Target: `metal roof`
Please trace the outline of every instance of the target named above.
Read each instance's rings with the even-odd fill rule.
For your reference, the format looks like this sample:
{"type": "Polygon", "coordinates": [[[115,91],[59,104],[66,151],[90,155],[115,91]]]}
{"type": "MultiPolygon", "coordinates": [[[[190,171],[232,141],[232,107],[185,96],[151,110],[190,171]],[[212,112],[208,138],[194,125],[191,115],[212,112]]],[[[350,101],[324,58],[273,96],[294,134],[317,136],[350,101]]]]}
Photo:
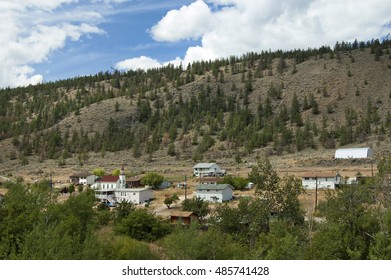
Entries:
{"type": "Polygon", "coordinates": [[[338,177],[342,176],[338,173],[306,173],[301,175],[302,178],[332,178],[338,177]]]}
{"type": "Polygon", "coordinates": [[[365,147],[367,148],[351,148],[341,149],[337,149],[335,153],[335,158],[345,159],[354,158],[367,158],[373,156],[373,151],[371,148],[365,147]]]}
{"type": "Polygon", "coordinates": [[[209,168],[216,164],[217,163],[200,163],[196,164],[193,168],[209,168]]]}
{"type": "Polygon", "coordinates": [[[171,217],[190,217],[192,215],[196,215],[192,212],[186,211],[172,211],[171,213],[171,217]]]}
{"type": "Polygon", "coordinates": [[[100,178],[99,178],[95,181],[104,182],[117,182],[119,180],[119,176],[114,176],[108,175],[110,176],[104,176],[100,178]]]}
{"type": "Polygon", "coordinates": [[[227,187],[233,189],[233,187],[229,184],[200,184],[202,185],[197,185],[196,188],[197,191],[202,190],[223,190],[227,188],[227,187]]]}

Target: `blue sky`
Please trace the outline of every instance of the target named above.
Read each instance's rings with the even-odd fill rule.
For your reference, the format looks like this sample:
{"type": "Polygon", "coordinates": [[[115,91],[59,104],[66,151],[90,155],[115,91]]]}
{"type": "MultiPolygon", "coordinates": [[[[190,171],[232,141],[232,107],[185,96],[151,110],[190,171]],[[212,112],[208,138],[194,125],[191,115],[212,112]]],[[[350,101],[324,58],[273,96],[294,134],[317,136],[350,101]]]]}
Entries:
{"type": "Polygon", "coordinates": [[[76,76],[94,74],[98,72],[116,69],[123,71],[130,69],[157,67],[171,63],[177,65],[199,60],[240,55],[249,51],[254,51],[316,47],[327,45],[333,46],[336,41],[368,40],[384,36],[391,32],[391,1],[377,0],[283,0],[279,1],[265,0],[105,0],[0,0],[0,15],[2,19],[0,26],[0,87],[11,87],[69,78],[76,76]]]}
{"type": "Polygon", "coordinates": [[[187,48],[195,42],[182,41],[175,44],[164,42],[157,42],[152,39],[147,30],[156,23],[170,10],[192,1],[136,1],[139,2],[146,2],[142,8],[138,6],[142,4],[127,2],[115,6],[115,11],[104,20],[99,26],[106,34],[97,34],[86,37],[81,40],[73,42],[69,40],[65,47],[50,54],[47,62],[35,65],[36,72],[44,73],[45,80],[56,80],[81,75],[90,74],[94,74],[100,71],[110,71],[114,68],[116,63],[131,57],[139,57],[143,55],[150,54],[163,61],[168,61],[182,53],[186,53],[187,48]],[[156,2],[160,3],[160,5],[152,5],[156,2]]]}

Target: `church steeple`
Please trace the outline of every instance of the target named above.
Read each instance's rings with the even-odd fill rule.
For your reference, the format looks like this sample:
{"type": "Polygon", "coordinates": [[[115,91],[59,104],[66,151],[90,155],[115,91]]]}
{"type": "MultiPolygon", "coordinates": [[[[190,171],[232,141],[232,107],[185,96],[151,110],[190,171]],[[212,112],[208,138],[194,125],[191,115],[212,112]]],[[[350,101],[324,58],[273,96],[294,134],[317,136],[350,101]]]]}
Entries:
{"type": "Polygon", "coordinates": [[[122,165],[122,168],[121,168],[119,177],[120,181],[120,188],[126,188],[126,178],[125,174],[124,165],[122,165]]]}

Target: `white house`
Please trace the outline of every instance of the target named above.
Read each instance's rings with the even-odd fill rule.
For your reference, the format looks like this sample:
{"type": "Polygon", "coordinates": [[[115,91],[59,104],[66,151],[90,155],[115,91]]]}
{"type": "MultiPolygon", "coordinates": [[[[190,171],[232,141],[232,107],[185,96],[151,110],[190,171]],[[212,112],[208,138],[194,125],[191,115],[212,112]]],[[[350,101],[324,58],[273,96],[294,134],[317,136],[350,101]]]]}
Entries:
{"type": "Polygon", "coordinates": [[[70,183],[76,184],[79,185],[85,185],[87,184],[87,180],[86,179],[89,174],[87,173],[75,173],[77,174],[72,174],[70,177],[70,183]]]}
{"type": "Polygon", "coordinates": [[[217,202],[221,203],[222,202],[231,200],[233,197],[233,188],[231,185],[227,184],[203,184],[196,186],[196,195],[197,197],[205,200],[205,201],[212,202],[212,203],[217,202]]]}
{"type": "Polygon", "coordinates": [[[172,186],[172,183],[169,181],[165,180],[156,188],[161,189],[166,189],[172,186]]]}
{"type": "Polygon", "coordinates": [[[90,175],[89,175],[86,177],[84,182],[83,183],[84,185],[88,185],[89,186],[93,185],[98,178],[99,177],[93,174],[92,174],[90,175]]]}
{"type": "Polygon", "coordinates": [[[368,158],[373,156],[373,150],[370,148],[348,148],[344,149],[337,149],[335,153],[335,158],[342,159],[351,159],[368,158]]]}
{"type": "Polygon", "coordinates": [[[221,169],[219,165],[215,163],[197,163],[193,168],[193,174],[198,177],[201,176],[211,176],[222,175],[226,172],[225,171],[221,169]]]}
{"type": "Polygon", "coordinates": [[[305,189],[317,189],[315,188],[322,189],[320,188],[327,189],[334,189],[340,185],[342,180],[341,174],[337,173],[308,173],[302,175],[302,184],[305,189]]]}

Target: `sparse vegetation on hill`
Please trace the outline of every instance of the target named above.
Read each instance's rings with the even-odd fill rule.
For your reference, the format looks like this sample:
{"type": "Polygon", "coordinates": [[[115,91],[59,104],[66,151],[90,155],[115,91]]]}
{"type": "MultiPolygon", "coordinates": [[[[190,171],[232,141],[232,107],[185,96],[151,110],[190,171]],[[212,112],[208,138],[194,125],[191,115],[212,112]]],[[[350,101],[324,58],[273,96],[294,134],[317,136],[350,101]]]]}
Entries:
{"type": "Polygon", "coordinates": [[[325,47],[315,49],[253,53],[212,61],[195,62],[184,67],[167,66],[146,71],[110,72],[21,88],[0,90],[0,140],[12,139],[13,149],[4,144],[3,160],[19,159],[20,165],[28,165],[30,156],[36,156],[41,161],[56,159],[61,167],[65,166],[68,158],[78,155],[80,165],[86,162],[91,152],[104,153],[131,149],[135,159],[147,154],[149,158],[163,149],[166,155],[177,158],[201,160],[207,156],[215,158],[234,157],[238,160],[260,148],[269,147],[269,152],[275,154],[292,153],[305,149],[330,148],[356,143],[362,143],[375,138],[378,143],[387,143],[391,133],[390,94],[391,72],[390,40],[373,40],[368,42],[336,43],[335,48],[325,47]]]}

